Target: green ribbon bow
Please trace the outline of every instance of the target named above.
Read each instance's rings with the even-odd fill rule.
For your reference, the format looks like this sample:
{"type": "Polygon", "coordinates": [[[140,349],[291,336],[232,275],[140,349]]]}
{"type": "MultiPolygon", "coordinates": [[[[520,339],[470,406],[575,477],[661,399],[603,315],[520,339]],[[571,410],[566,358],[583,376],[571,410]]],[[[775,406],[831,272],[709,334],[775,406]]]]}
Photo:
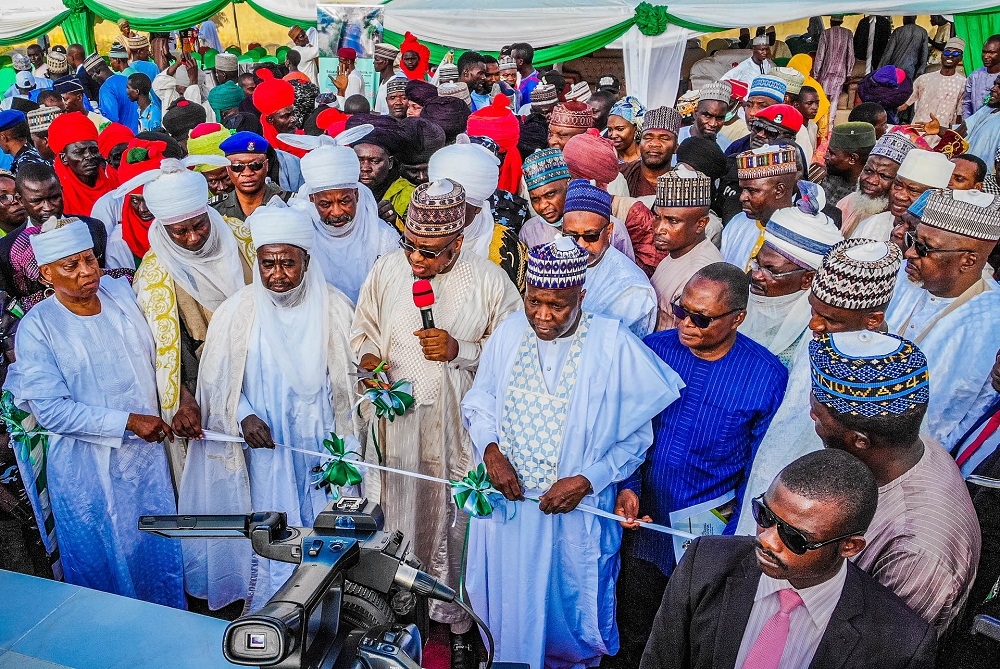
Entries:
{"type": "Polygon", "coordinates": [[[10,391],[4,390],[0,396],[0,417],[3,421],[11,438],[11,442],[18,448],[18,456],[24,461],[30,461],[33,466],[37,466],[43,452],[37,450],[38,445],[47,446],[47,436],[32,414],[17,407],[10,391]]]}
{"type": "Polygon", "coordinates": [[[669,24],[668,17],[668,12],[666,6],[655,6],[646,2],[642,2],[635,8],[635,24],[639,31],[648,36],[656,36],[665,32],[669,24]]]}
{"type": "Polygon", "coordinates": [[[317,468],[318,474],[314,482],[318,486],[328,485],[340,487],[347,485],[356,485],[361,483],[363,478],[357,467],[345,458],[351,454],[361,457],[357,451],[347,449],[343,439],[331,432],[330,438],[323,441],[323,445],[331,455],[331,459],[317,468]]]}
{"type": "MultiPolygon", "coordinates": [[[[391,423],[397,417],[405,414],[415,404],[411,381],[399,380],[387,388],[381,387],[368,388],[362,394],[362,398],[366,399],[372,403],[376,419],[387,418],[391,423]]],[[[383,464],[383,457],[377,436],[377,421],[372,421],[370,431],[372,441],[377,453],[379,464],[383,464]]],[[[378,381],[378,375],[383,374],[387,363],[383,361],[373,370],[372,374],[378,381]]],[[[360,417],[360,405],[357,413],[360,417]]]]}
{"type": "Polygon", "coordinates": [[[484,464],[480,463],[477,468],[467,473],[465,477],[459,481],[452,481],[453,496],[457,506],[471,516],[479,518],[490,516],[494,509],[489,496],[497,492],[492,485],[484,464]]]}

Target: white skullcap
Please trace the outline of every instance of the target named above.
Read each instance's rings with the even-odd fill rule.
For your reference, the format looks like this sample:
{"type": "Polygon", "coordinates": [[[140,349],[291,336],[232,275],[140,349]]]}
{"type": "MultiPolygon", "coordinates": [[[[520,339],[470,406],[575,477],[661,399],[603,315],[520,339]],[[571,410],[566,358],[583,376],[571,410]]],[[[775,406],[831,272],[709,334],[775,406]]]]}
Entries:
{"type": "Polygon", "coordinates": [[[280,196],[274,196],[267,206],[258,207],[246,220],[255,249],[271,244],[287,244],[296,246],[308,251],[313,247],[315,233],[311,217],[299,208],[290,207],[280,200],[280,196]]]}
{"type": "Polygon", "coordinates": [[[834,245],[843,240],[843,236],[831,219],[821,212],[814,214],[808,213],[795,206],[777,210],[772,216],[765,229],[765,242],[785,257],[796,264],[805,268],[818,269],[821,265],[824,257],[834,245]]]}
{"type": "Polygon", "coordinates": [[[431,182],[450,178],[464,187],[467,203],[477,207],[482,207],[487,199],[494,194],[498,186],[500,163],[494,154],[481,145],[468,143],[457,143],[436,151],[431,157],[428,164],[428,177],[431,182]]]}
{"type": "Polygon", "coordinates": [[[82,220],[75,218],[60,227],[54,227],[59,224],[53,216],[44,224],[40,233],[30,236],[29,239],[38,267],[93,248],[94,244],[88,225],[82,220]]]}
{"type": "Polygon", "coordinates": [[[209,191],[207,181],[201,173],[187,169],[192,166],[207,165],[218,167],[229,165],[229,161],[222,156],[191,155],[181,160],[164,157],[158,169],[149,170],[134,177],[117,188],[115,192],[116,197],[123,198],[134,189],[142,186],[146,206],[161,225],[175,224],[195,217],[207,212],[208,208],[209,191]]]}
{"type": "Polygon", "coordinates": [[[912,149],[905,156],[897,172],[898,176],[932,188],[946,188],[950,181],[955,165],[943,154],[920,149],[912,149]]]}

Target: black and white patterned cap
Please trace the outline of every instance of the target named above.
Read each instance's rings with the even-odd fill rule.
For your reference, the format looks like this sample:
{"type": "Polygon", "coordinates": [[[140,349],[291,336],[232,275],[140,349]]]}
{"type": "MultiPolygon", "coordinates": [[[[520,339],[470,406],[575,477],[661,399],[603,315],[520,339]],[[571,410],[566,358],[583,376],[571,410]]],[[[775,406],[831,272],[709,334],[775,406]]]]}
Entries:
{"type": "Polygon", "coordinates": [[[984,241],[1000,241],[1000,196],[976,190],[957,191],[950,189],[942,189],[931,193],[927,200],[921,219],[921,223],[934,227],[965,236],[984,241]]]}
{"type": "Polygon", "coordinates": [[[833,307],[852,310],[865,310],[885,307],[891,299],[895,283],[902,261],[902,253],[894,243],[858,238],[846,240],[835,244],[824,257],[811,286],[811,291],[816,298],[833,307]]]}

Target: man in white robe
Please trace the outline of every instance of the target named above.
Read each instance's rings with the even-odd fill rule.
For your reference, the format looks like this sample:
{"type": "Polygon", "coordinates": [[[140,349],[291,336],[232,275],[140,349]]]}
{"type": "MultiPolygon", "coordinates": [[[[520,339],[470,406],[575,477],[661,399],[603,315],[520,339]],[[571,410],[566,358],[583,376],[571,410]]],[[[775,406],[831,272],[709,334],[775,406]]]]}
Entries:
{"type": "Polygon", "coordinates": [[[717,79],[721,81],[733,79],[741,81],[749,86],[754,78],[769,74],[774,65],[770,58],[770,43],[768,37],[764,35],[755,37],[752,42],[752,53],[751,57],[741,62],[717,79]]]}
{"type": "Polygon", "coordinates": [[[583,180],[572,180],[567,192],[562,232],[590,254],[586,278],[583,307],[586,311],[617,319],[638,337],[642,338],[654,330],[656,324],[657,310],[656,295],[646,275],[638,266],[611,245],[610,238],[615,225],[611,220],[611,194],[583,180]]]}
{"type": "Polygon", "coordinates": [[[292,135],[279,135],[280,139],[292,145],[311,149],[300,161],[304,184],[292,202],[310,213],[316,232],[316,242],[312,256],[328,282],[343,292],[352,302],[356,302],[362,284],[378,257],[398,249],[399,233],[379,217],[378,204],[369,188],[359,182],[360,162],[354,150],[347,145],[364,137],[373,127],[369,125],[362,125],[343,132],[335,138],[292,135]]]}
{"type": "Polygon", "coordinates": [[[470,521],[467,587],[473,607],[484,619],[496,639],[498,660],[556,669],[593,666],[618,650],[614,595],[622,528],[616,523],[575,509],[581,503],[613,511],[616,485],[639,466],[653,439],[651,419],[678,397],[683,384],[679,376],[614,319],[586,312],[582,307],[589,254],[565,237],[531,251],[525,311],[511,315],[496,331],[485,348],[475,382],[463,401],[463,413],[478,459],[483,459],[494,486],[511,502],[497,508],[489,518],[470,521]],[[515,501],[535,497],[539,503],[515,501]]]}
{"type": "Polygon", "coordinates": [[[428,176],[431,181],[450,179],[462,185],[466,199],[466,227],[463,233],[463,248],[466,254],[471,253],[493,262],[503,268],[519,291],[524,290],[524,277],[527,259],[527,246],[519,241],[516,232],[496,222],[489,200],[498,187],[500,162],[490,150],[481,145],[470,143],[465,135],[460,135],[457,143],[438,150],[430,158],[428,165],[428,176]]]}
{"type": "Polygon", "coordinates": [[[101,275],[88,225],[79,219],[63,219],[61,228],[53,217],[30,240],[42,281],[54,288],[55,295],[42,300],[21,320],[16,340],[17,361],[10,368],[5,387],[20,408],[31,413],[49,434],[46,452],[47,490],[55,523],[64,577],[68,583],[185,609],[180,543],[138,531],[137,520],[140,515],[176,513],[167,457],[160,441],[173,437],[170,427],[158,416],[153,339],[126,280],[101,275]]]}
{"type": "MultiPolygon", "coordinates": [[[[377,427],[386,466],[458,481],[473,467],[472,446],[462,423],[460,401],[472,385],[484,342],[509,314],[521,308],[520,294],[501,268],[474,253],[462,253],[466,206],[464,190],[455,180],[441,180],[416,187],[408,209],[403,249],[377,260],[359,295],[352,335],[352,347],[362,367],[372,371],[383,360],[388,362],[389,381],[411,381],[415,405],[403,415],[377,427]],[[411,295],[415,279],[429,280],[434,293],[433,328],[425,328],[411,295]]],[[[466,517],[458,513],[447,487],[399,475],[383,473],[381,501],[387,530],[401,530],[429,574],[453,588],[458,586],[466,517]]],[[[471,619],[457,605],[431,602],[430,619],[451,625],[453,667],[459,657],[471,667],[475,650],[471,619]]]]}
{"type": "MultiPolygon", "coordinates": [[[[811,309],[810,330],[816,334],[861,331],[879,331],[885,320],[885,311],[893,294],[893,288],[903,256],[895,244],[861,239],[849,239],[834,246],[826,255],[811,284],[809,302],[811,309]]],[[[807,336],[802,338],[793,356],[784,398],[757,450],[747,481],[736,534],[753,535],[757,527],[749,508],[752,499],[766,491],[778,472],[797,458],[823,447],[810,416],[809,396],[811,384],[808,346],[813,337],[807,336]]]]}
{"type": "Polygon", "coordinates": [[[883,241],[889,240],[894,227],[900,223],[905,212],[925,190],[947,188],[955,167],[944,154],[914,148],[908,152],[899,167],[889,193],[889,209],[860,222],[854,232],[854,237],[883,241]]]}
{"type": "Polygon", "coordinates": [[[725,261],[744,269],[749,269],[749,260],[756,255],[763,243],[765,226],[776,210],[792,206],[795,197],[798,168],[796,162],[797,147],[765,145],[759,148],[743,152],[736,156],[737,174],[741,190],[740,199],[742,210],[726,223],[722,235],[721,252],[725,261]]]}
{"type": "Polygon", "coordinates": [[[712,179],[683,165],[661,176],[657,179],[657,193],[652,210],[655,218],[653,243],[657,250],[668,253],[656,268],[651,280],[658,301],[657,332],[677,327],[671,305],[681,294],[688,281],[703,267],[723,260],[719,250],[706,236],[712,198],[712,179]]]}
{"type": "Polygon", "coordinates": [[[976,191],[934,191],[929,197],[915,232],[907,233],[905,272],[900,273],[893,298],[885,315],[889,331],[916,343],[927,357],[931,378],[931,395],[922,429],[950,451],[997,396],[990,383],[990,375],[1000,343],[1000,286],[992,277],[986,260],[1000,237],[1000,196],[976,191]]]}
{"type": "MultiPolygon", "coordinates": [[[[525,186],[535,215],[524,223],[519,233],[520,240],[529,248],[553,241],[560,232],[564,216],[566,196],[571,176],[561,150],[553,148],[537,149],[524,161],[523,168],[525,186]]],[[[634,261],[634,250],[626,225],[617,218],[612,218],[615,224],[611,234],[611,244],[629,259],[634,261]]]]}
{"type": "Polygon", "coordinates": [[[861,222],[888,211],[889,205],[889,195],[900,165],[909,151],[916,147],[908,136],[900,132],[887,132],[879,139],[871,151],[859,176],[858,189],[842,198],[837,204],[842,213],[841,231],[845,238],[866,238],[857,231],[861,222]]]}
{"type": "Polygon", "coordinates": [[[824,191],[811,183],[812,195],[799,200],[796,206],[778,210],[767,224],[764,243],[757,255],[751,259],[750,292],[746,319],[739,325],[739,331],[765,347],[787,367],[791,366],[794,353],[807,333],[811,314],[809,289],[826,253],[843,238],[834,223],[822,211],[825,201],[824,191]]]}
{"type": "MultiPolygon", "coordinates": [[[[257,209],[248,219],[257,256],[253,283],[239,290],[214,312],[201,360],[197,399],[202,408],[204,429],[232,436],[242,435],[246,444],[205,440],[191,442],[182,479],[178,506],[181,513],[241,514],[272,510],[286,513],[288,525],[309,527],[330,498],[326,489],[316,489],[313,468],[322,463],[323,441],[333,433],[355,444],[356,431],[351,409],[356,390],[349,375],[355,370],[349,343],[351,305],[341,292],[326,283],[319,268],[311,266],[309,252],[315,245],[315,230],[307,214],[277,203],[257,209]],[[318,452],[315,458],[286,449],[283,445],[318,452]]],[[[259,610],[287,579],[295,566],[254,556],[246,540],[189,540],[184,542],[185,584],[190,595],[205,599],[213,610],[244,598],[249,611],[259,610]]]]}

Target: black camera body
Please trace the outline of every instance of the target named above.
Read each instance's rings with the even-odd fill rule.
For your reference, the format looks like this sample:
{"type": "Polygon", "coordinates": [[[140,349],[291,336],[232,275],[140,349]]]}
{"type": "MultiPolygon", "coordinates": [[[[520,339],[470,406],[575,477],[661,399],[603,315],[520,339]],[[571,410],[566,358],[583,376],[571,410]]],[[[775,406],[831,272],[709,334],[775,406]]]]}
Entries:
{"type": "Polygon", "coordinates": [[[142,516],[139,521],[139,529],[175,538],[248,537],[256,554],[269,559],[299,564],[289,579],[259,612],[237,618],[225,631],[223,649],[226,659],[235,664],[283,669],[418,669],[421,663],[421,636],[416,624],[397,624],[396,614],[426,613],[426,596],[452,601],[454,593],[418,569],[421,563],[412,556],[401,532],[383,532],[384,517],[380,507],[364,498],[342,498],[332,502],[317,517],[312,528],[287,527],[285,513],[267,512],[242,515],[142,516]]]}

